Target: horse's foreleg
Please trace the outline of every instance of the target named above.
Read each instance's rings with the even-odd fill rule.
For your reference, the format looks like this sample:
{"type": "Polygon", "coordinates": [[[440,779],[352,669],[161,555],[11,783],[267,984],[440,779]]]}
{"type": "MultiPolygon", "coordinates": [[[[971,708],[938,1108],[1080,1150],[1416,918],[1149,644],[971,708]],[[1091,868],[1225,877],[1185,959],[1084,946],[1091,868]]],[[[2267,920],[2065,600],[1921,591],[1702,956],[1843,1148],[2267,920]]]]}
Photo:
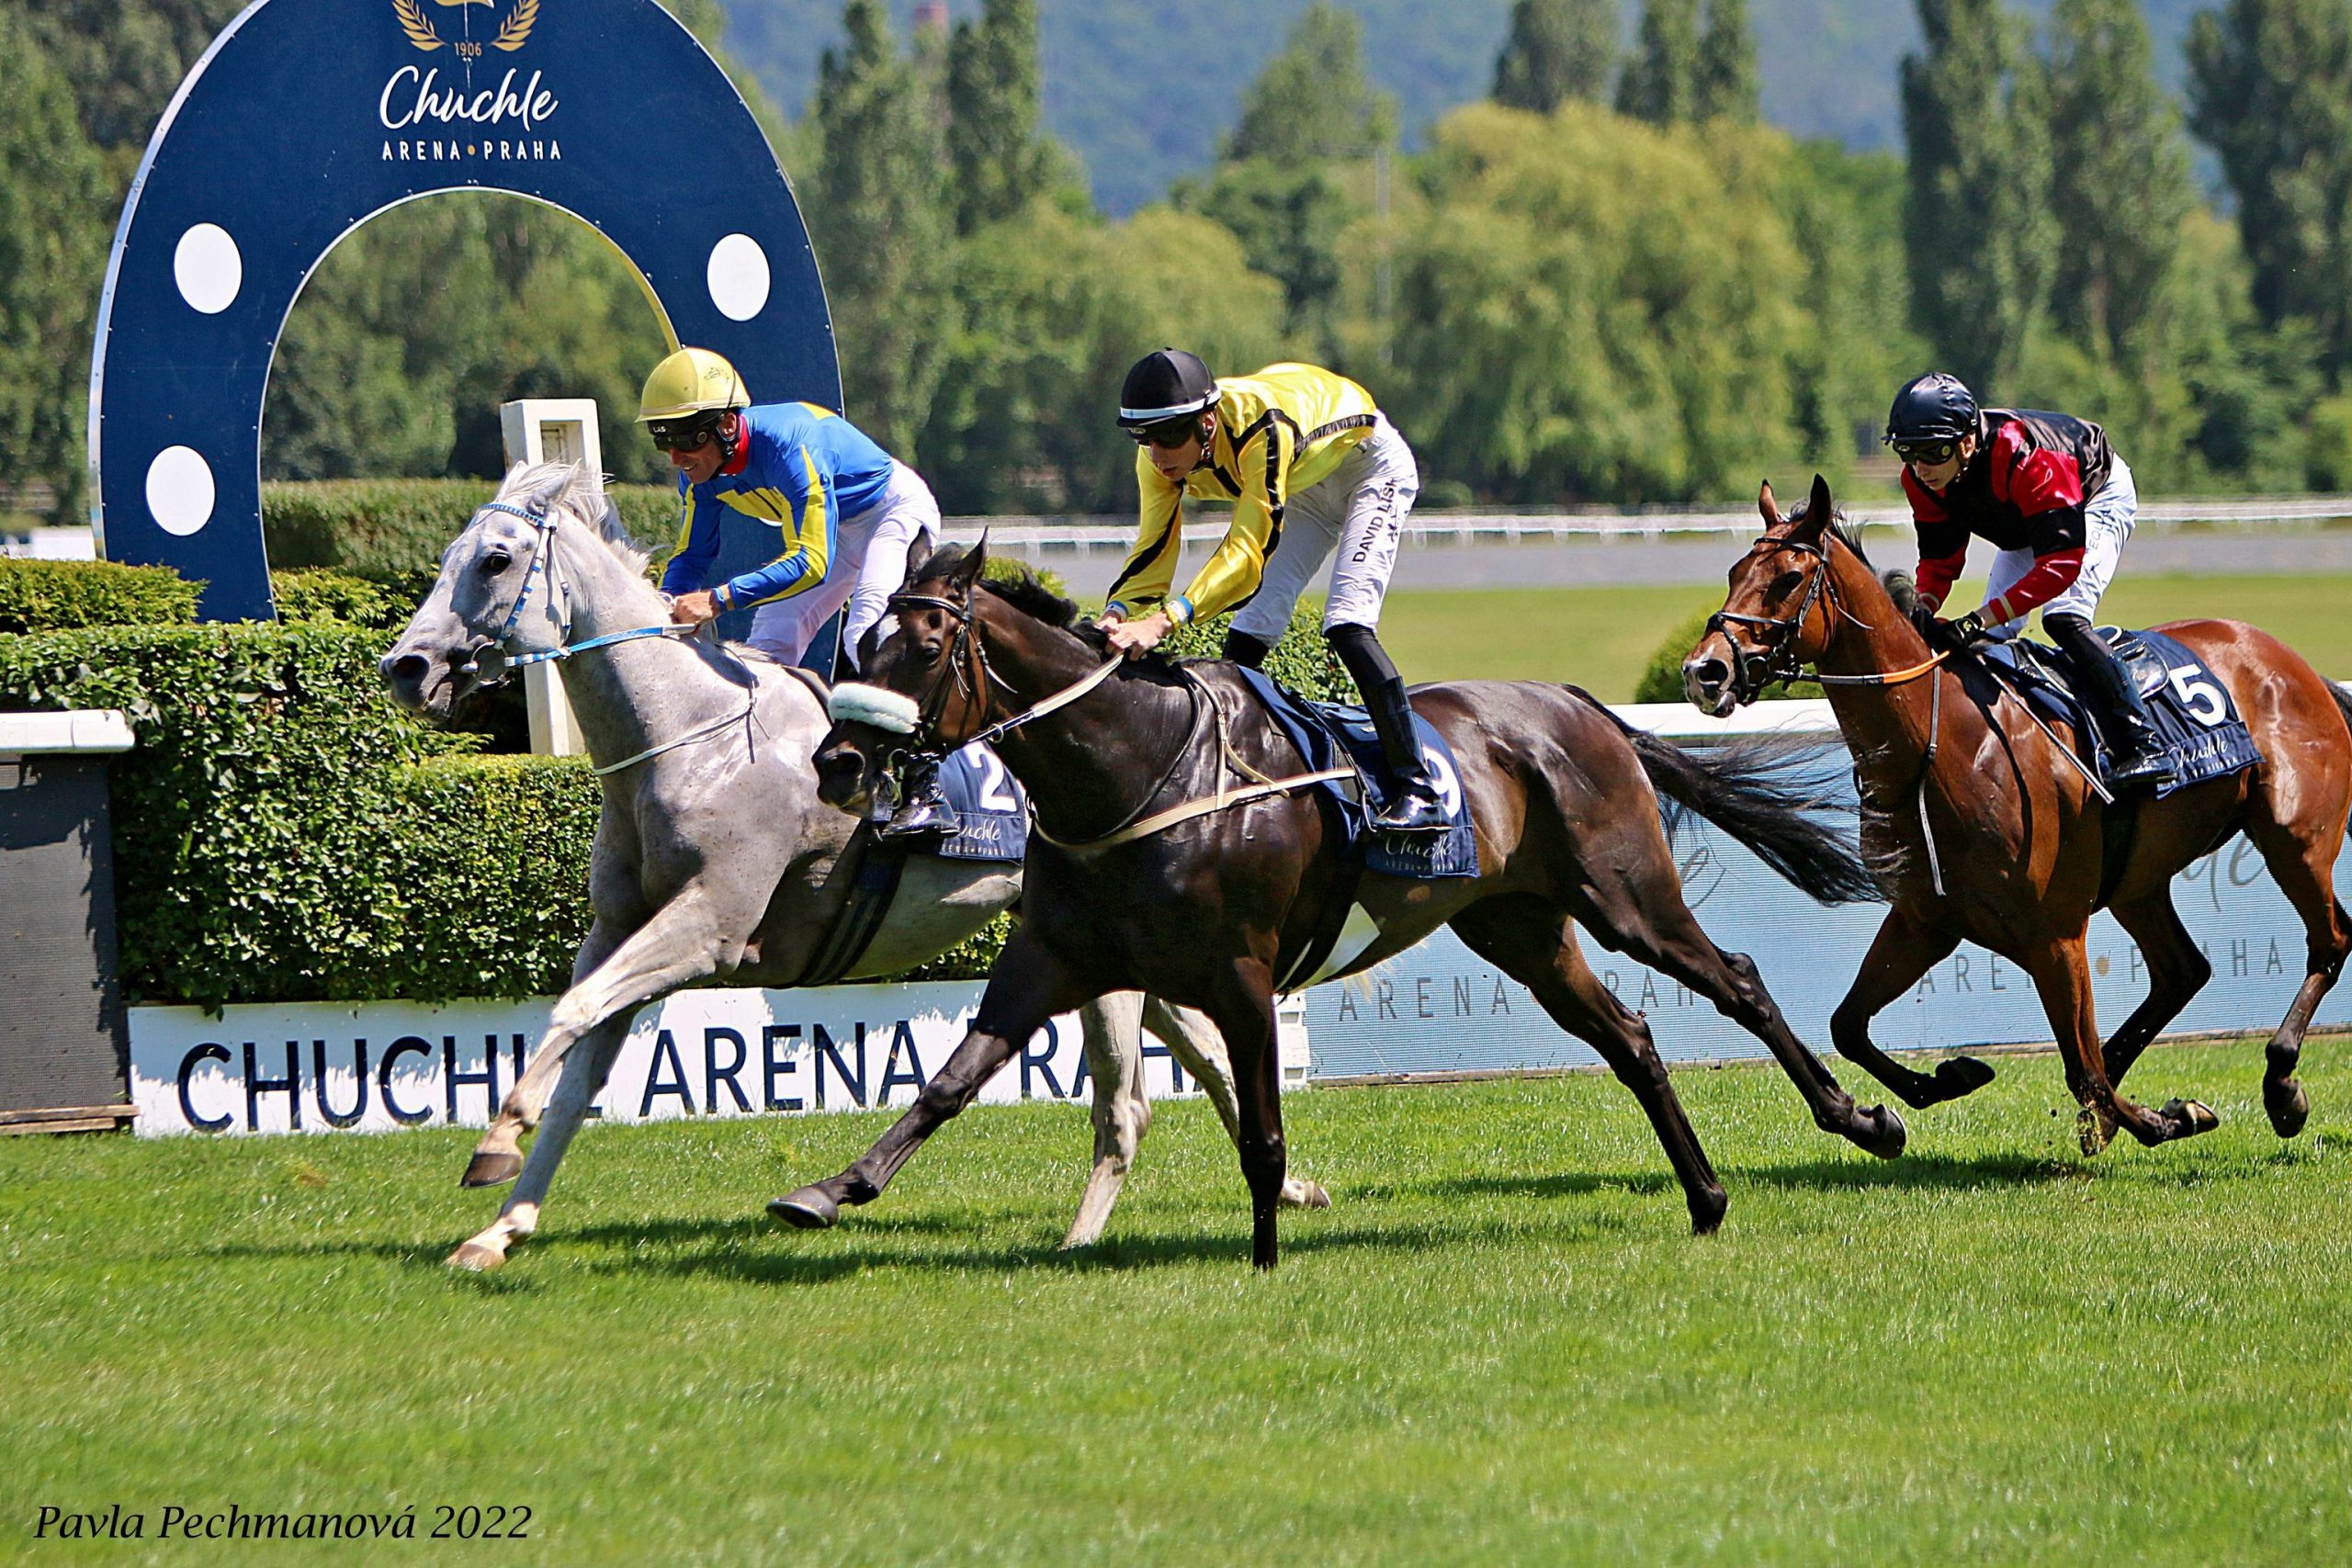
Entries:
{"type": "MultiPolygon", "coordinates": [[[[520,1148],[522,1134],[537,1126],[565,1051],[548,1052],[545,1034],[526,1069],[502,1101],[461,1176],[460,1186],[470,1188],[495,1186],[514,1179],[524,1165],[520,1148]]],[[[574,958],[569,989],[577,987],[605,961],[620,943],[623,938],[600,919],[592,928],[574,958]]]]}
{"type": "MultiPolygon", "coordinates": [[[[1229,1136],[1238,1145],[1239,1135],[1238,1109],[1232,1067],[1223,1038],[1206,1016],[1193,1009],[1176,1006],[1157,998],[1146,998],[1143,1024],[1165,1043],[1185,1070],[1200,1083],[1229,1136]]],[[[1321,1184],[1292,1175],[1286,1171],[1279,1201],[1284,1207],[1328,1209],[1331,1200],[1321,1184]]]]}
{"type": "Polygon", "coordinates": [[[1286,1177],[1286,1148],[1283,1126],[1271,966],[1251,956],[1236,957],[1219,978],[1216,995],[1207,1010],[1231,1055],[1237,1104],[1236,1145],[1252,1201],[1252,1265],[1261,1270],[1272,1270],[1278,1259],[1276,1218],[1286,1177]]]}
{"type": "Polygon", "coordinates": [[[1832,1046],[1841,1055],[1861,1066],[1909,1106],[1918,1110],[1971,1093],[1994,1080],[1994,1069],[1977,1058],[1962,1056],[1943,1060],[1932,1075],[1918,1073],[1894,1061],[1871,1040],[1870,1021],[1881,1010],[1907,993],[1929,969],[1959,946],[1956,934],[1925,925],[1898,906],[1888,913],[1863,960],[1849,990],[1832,1013],[1832,1046]]]}
{"type": "Polygon", "coordinates": [[[2052,941],[2019,959],[2033,982],[2064,1062],[2068,1084],[2082,1108],[2077,1132],[2084,1154],[2095,1155],[2104,1147],[2114,1127],[2120,1126],[2142,1144],[2152,1145],[2211,1130],[2219,1122],[2211,1110],[2197,1101],[2174,1100],[2154,1111],[2118,1094],[2106,1072],[2096,1020],[2083,938],[2079,935],[2052,941]]]}
{"type": "Polygon", "coordinates": [[[633,1013],[615,1016],[590,1032],[582,1043],[586,1048],[571,1053],[530,1151],[514,1188],[492,1224],[458,1247],[446,1261],[451,1267],[483,1272],[502,1266],[512,1243],[535,1233],[545,1198],[556,1171],[625,1042],[633,1013]]]}
{"type": "Polygon", "coordinates": [[[1092,1087],[1090,1115],[1095,1133],[1092,1167],[1076,1215],[1061,1246],[1066,1249],[1091,1246],[1100,1237],[1150,1119],[1149,1103],[1143,1090],[1140,1032],[1144,1001],[1138,992],[1117,992],[1105,995],[1080,1009],[1084,1048],[1092,1087]]]}
{"type": "Polygon", "coordinates": [[[994,965],[978,1010],[965,1039],[919,1093],[915,1102],[863,1156],[834,1177],[771,1201],[766,1207],[772,1216],[800,1228],[826,1228],[836,1223],[842,1204],[861,1205],[874,1200],[936,1128],[961,1113],[986,1083],[1050,1018],[1089,1000],[1093,993],[1071,980],[1024,924],[1016,928],[994,965]]]}

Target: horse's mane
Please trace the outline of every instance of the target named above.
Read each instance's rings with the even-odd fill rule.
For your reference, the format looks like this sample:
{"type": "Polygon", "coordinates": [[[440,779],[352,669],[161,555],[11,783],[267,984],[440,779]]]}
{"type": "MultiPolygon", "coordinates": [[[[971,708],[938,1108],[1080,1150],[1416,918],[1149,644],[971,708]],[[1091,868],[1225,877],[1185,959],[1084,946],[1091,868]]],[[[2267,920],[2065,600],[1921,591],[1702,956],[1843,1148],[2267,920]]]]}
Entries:
{"type": "Polygon", "coordinates": [[[494,499],[537,513],[562,507],[597,534],[603,543],[638,576],[643,575],[650,558],[628,535],[615,506],[594,474],[582,463],[546,462],[516,465],[503,480],[494,499]]]}
{"type": "MultiPolygon", "coordinates": [[[[1833,507],[1829,529],[1880,581],[1893,598],[1899,612],[1907,615],[1916,598],[1916,589],[1911,573],[1900,568],[1892,568],[1882,571],[1874,566],[1862,544],[1860,529],[1850,525],[1842,509],[1833,507]]],[[[1806,515],[1808,502],[1799,502],[1794,509],[1783,514],[1791,523],[1801,523],[1806,515]]]]}
{"type": "MultiPolygon", "coordinates": [[[[997,570],[1003,574],[983,578],[982,586],[998,597],[1041,622],[1058,628],[1079,632],[1079,608],[1073,601],[1057,593],[1041,582],[1027,564],[1007,560],[997,570]]],[[[940,548],[923,561],[922,575],[926,580],[947,577],[962,568],[975,547],[950,544],[940,548]]]]}

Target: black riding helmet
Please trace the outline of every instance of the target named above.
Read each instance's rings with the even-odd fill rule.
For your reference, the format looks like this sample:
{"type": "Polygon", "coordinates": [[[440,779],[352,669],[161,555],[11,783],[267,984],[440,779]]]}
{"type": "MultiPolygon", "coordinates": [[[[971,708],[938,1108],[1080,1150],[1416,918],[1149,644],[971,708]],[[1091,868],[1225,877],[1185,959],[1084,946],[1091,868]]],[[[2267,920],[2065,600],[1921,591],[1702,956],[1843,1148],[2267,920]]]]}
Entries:
{"type": "Polygon", "coordinates": [[[1979,431],[1981,412],[1972,392],[1959,378],[1946,372],[1935,371],[1919,376],[1899,390],[1893,402],[1883,441],[1891,446],[1957,441],[1979,431]]]}
{"type": "Polygon", "coordinates": [[[1218,397],[1216,382],[1207,366],[1197,356],[1182,349],[1163,348],[1146,355],[1132,367],[1123,383],[1117,423],[1133,432],[1197,414],[1214,406],[1218,397]]]}

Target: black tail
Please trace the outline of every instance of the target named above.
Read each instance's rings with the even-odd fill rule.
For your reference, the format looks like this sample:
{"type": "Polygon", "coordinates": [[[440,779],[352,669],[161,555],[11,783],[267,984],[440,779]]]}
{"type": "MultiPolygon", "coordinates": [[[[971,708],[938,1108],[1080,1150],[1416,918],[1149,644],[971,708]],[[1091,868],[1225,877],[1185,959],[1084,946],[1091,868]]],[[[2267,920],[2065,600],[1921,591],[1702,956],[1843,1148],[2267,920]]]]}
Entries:
{"type": "Polygon", "coordinates": [[[1609,716],[1628,738],[1654,787],[1661,794],[1668,833],[1671,838],[1686,812],[1693,812],[1729,833],[1792,885],[1825,905],[1884,900],[1884,894],[1852,842],[1820,820],[1822,815],[1851,812],[1792,776],[1793,765],[1811,761],[1817,772],[1819,746],[1766,735],[1747,738],[1701,752],[1687,750],[1651,733],[1635,729],[1586,692],[1570,684],[1566,690],[1609,716]]]}

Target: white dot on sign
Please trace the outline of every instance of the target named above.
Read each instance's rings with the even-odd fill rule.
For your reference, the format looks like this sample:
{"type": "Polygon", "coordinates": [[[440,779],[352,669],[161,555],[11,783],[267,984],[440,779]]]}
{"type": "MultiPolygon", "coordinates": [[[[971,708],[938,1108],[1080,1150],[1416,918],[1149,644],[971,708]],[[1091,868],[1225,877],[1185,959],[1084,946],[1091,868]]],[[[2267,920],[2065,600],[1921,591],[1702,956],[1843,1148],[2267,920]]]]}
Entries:
{"type": "Polygon", "coordinates": [[[763,248],[750,236],[740,232],[728,234],[712,248],[707,268],[707,286],[715,307],[732,321],[749,321],[763,310],[770,294],[771,276],[768,259],[763,248]]]}
{"type": "Polygon", "coordinates": [[[190,536],[206,525],[214,510],[216,496],[213,472],[202,456],[187,446],[173,446],[159,453],[150,465],[144,484],[148,509],[158,525],[172,536],[190,536]]]}
{"type": "Polygon", "coordinates": [[[183,233],[175,248],[174,261],[175,279],[185,300],[195,310],[204,314],[218,314],[234,301],[242,285],[242,257],[234,239],[220,226],[208,222],[192,226],[183,233]]]}

